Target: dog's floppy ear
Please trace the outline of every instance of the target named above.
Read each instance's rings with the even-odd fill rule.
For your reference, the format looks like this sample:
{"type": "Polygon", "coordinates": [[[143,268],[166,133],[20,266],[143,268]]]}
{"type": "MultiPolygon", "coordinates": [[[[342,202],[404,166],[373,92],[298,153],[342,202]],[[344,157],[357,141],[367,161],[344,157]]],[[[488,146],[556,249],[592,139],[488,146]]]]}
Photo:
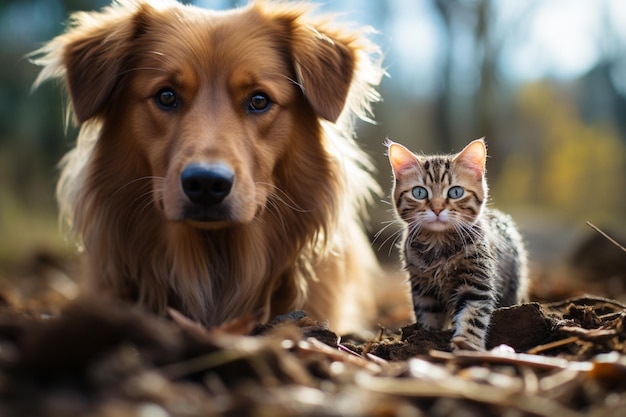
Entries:
{"type": "Polygon", "coordinates": [[[292,44],[294,64],[297,80],[303,90],[304,95],[318,115],[332,122],[336,121],[343,110],[354,74],[356,63],[355,51],[351,49],[349,40],[341,38],[338,33],[324,33],[313,27],[304,27],[296,26],[293,33],[292,44]]]}
{"type": "Polygon", "coordinates": [[[115,85],[123,71],[124,62],[131,52],[132,40],[140,34],[151,10],[148,5],[138,5],[134,2],[120,2],[99,12],[78,12],[71,16],[69,29],[32,54],[34,63],[43,67],[33,86],[36,87],[44,81],[51,78],[63,78],[68,89],[74,113],[78,123],[82,123],[101,113],[111,95],[115,85]]]}
{"type": "Polygon", "coordinates": [[[319,116],[333,122],[337,120],[345,105],[358,63],[358,55],[362,46],[358,44],[362,33],[342,27],[331,26],[331,19],[326,17],[310,17],[313,7],[302,3],[268,2],[257,0],[254,4],[255,9],[272,22],[280,25],[280,32],[283,32],[288,52],[293,64],[296,80],[302,90],[305,97],[319,116]]]}

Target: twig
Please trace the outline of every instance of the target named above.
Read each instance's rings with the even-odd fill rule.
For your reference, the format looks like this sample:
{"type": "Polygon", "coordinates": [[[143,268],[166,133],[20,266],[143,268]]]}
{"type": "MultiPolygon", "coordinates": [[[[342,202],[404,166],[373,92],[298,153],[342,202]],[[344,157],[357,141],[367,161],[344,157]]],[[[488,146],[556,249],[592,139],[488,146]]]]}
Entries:
{"type": "Polygon", "coordinates": [[[493,351],[480,352],[476,351],[466,351],[460,350],[452,354],[431,350],[428,356],[441,359],[452,359],[456,361],[468,362],[493,363],[502,363],[517,366],[526,366],[537,369],[564,369],[587,370],[592,366],[587,362],[572,362],[562,358],[556,358],[538,355],[534,355],[522,353],[513,353],[493,351]]]}
{"type": "Polygon", "coordinates": [[[626,248],[609,236],[604,232],[600,229],[591,223],[592,222],[587,221],[586,224],[602,235],[604,237],[619,248],[624,252],[626,253],[626,248]]]}
{"type": "Polygon", "coordinates": [[[563,339],[553,342],[537,346],[527,351],[528,354],[536,354],[559,347],[569,344],[573,343],[579,340],[578,336],[574,336],[567,338],[563,339]]]}
{"type": "Polygon", "coordinates": [[[213,352],[189,359],[167,365],[161,368],[161,372],[169,379],[177,379],[199,372],[208,370],[249,357],[250,353],[246,351],[242,351],[234,350],[222,350],[213,352]]]}
{"type": "Polygon", "coordinates": [[[619,333],[614,329],[604,329],[600,328],[596,329],[587,329],[578,327],[570,326],[562,326],[556,331],[577,337],[583,340],[590,341],[607,340],[614,337],[619,333]]]}
{"type": "Polygon", "coordinates": [[[579,306],[594,306],[601,304],[605,306],[609,306],[619,311],[626,310],[626,305],[615,300],[588,294],[556,302],[542,304],[543,307],[549,310],[557,310],[562,309],[572,304],[579,306]]]}
{"type": "Polygon", "coordinates": [[[356,352],[341,344],[338,344],[337,346],[339,350],[353,355],[360,358],[363,358],[363,356],[356,352]]]}
{"type": "Polygon", "coordinates": [[[352,364],[364,369],[373,374],[381,374],[382,370],[381,366],[362,357],[354,352],[348,353],[346,348],[334,349],[320,341],[310,336],[306,341],[300,341],[298,344],[298,349],[307,352],[316,352],[324,354],[332,360],[334,360],[352,364]]]}
{"type": "Polygon", "coordinates": [[[510,389],[492,385],[487,387],[485,385],[465,380],[458,377],[451,377],[445,380],[438,381],[428,380],[421,380],[413,378],[393,378],[373,376],[361,371],[356,376],[355,381],[357,385],[372,392],[412,398],[441,398],[466,399],[497,407],[514,408],[520,411],[543,417],[549,417],[557,415],[561,417],[581,417],[581,414],[562,405],[550,399],[532,395],[510,389]]]}

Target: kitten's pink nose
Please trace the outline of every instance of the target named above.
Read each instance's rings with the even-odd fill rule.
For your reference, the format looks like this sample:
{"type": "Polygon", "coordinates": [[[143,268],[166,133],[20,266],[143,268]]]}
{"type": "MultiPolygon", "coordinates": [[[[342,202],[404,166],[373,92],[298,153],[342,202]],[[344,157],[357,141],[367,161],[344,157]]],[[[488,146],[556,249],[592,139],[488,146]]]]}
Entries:
{"type": "Polygon", "coordinates": [[[432,210],[437,216],[441,213],[442,209],[434,209],[432,210]]]}

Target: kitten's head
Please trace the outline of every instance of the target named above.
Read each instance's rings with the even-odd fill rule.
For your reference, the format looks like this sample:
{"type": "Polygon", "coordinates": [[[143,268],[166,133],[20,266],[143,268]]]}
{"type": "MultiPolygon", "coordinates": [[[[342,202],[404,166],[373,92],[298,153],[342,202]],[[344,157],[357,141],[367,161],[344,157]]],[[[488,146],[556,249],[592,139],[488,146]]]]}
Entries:
{"type": "Polygon", "coordinates": [[[400,144],[388,141],[388,154],[395,180],[392,194],[397,214],[410,226],[418,226],[425,230],[436,232],[456,229],[476,222],[484,206],[488,191],[485,176],[486,148],[483,138],[473,141],[457,154],[452,155],[432,156],[416,155],[400,144]]]}

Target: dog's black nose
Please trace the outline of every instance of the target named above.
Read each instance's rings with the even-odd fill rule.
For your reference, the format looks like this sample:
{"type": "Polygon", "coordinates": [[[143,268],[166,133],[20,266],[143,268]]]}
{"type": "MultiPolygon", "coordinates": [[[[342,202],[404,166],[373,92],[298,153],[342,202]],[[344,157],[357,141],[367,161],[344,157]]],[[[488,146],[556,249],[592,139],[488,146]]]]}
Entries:
{"type": "Polygon", "coordinates": [[[182,188],[185,194],[193,203],[203,205],[214,205],[219,203],[230,193],[234,179],[234,174],[230,167],[223,164],[214,164],[194,163],[185,167],[181,174],[181,182],[182,188]]]}

